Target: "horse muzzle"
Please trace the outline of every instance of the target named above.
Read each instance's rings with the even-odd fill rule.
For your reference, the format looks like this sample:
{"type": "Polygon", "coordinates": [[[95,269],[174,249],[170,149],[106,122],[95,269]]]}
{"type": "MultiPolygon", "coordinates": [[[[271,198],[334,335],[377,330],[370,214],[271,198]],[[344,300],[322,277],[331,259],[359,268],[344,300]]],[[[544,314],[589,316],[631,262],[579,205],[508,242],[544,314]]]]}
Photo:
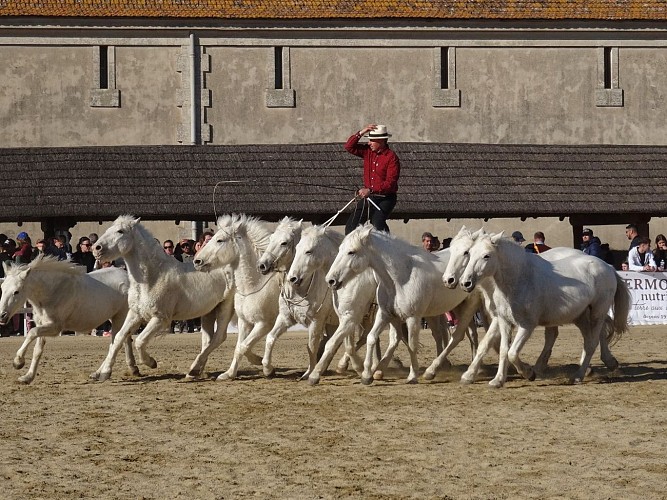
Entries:
{"type": "Polygon", "coordinates": [[[4,311],[0,313],[0,326],[2,326],[6,325],[9,319],[9,314],[5,311],[4,311]]]}
{"type": "Polygon", "coordinates": [[[257,270],[263,275],[265,275],[272,271],[274,266],[273,263],[269,263],[264,261],[260,261],[257,265],[257,270]]]}
{"type": "Polygon", "coordinates": [[[209,266],[201,259],[195,259],[194,258],[193,263],[195,270],[200,271],[206,271],[209,266]]]}
{"type": "Polygon", "coordinates": [[[449,276],[443,276],[442,280],[445,286],[450,289],[455,289],[458,284],[457,280],[456,280],[455,276],[451,275],[449,276]]]}
{"type": "Polygon", "coordinates": [[[342,285],[342,281],[340,281],[334,278],[331,278],[326,281],[328,285],[331,289],[336,290],[340,289],[342,285]]]}
{"type": "Polygon", "coordinates": [[[472,292],[475,287],[476,283],[474,279],[470,278],[462,278],[460,284],[461,288],[465,291],[469,293],[472,292]]]}
{"type": "Polygon", "coordinates": [[[291,284],[295,286],[299,286],[302,284],[303,280],[303,278],[295,276],[292,276],[288,278],[288,280],[291,284]]]}

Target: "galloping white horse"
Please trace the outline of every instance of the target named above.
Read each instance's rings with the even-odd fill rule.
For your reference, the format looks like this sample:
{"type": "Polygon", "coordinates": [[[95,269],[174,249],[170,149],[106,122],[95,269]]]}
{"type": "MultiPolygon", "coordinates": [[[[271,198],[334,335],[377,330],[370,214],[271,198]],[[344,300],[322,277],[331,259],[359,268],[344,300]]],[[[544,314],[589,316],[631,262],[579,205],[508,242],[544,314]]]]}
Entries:
{"type": "MultiPolygon", "coordinates": [[[[13,364],[16,369],[23,368],[25,353],[31,343],[37,338],[29,370],[17,380],[23,383],[30,384],[34,379],[47,337],[53,337],[65,330],[87,333],[109,319],[113,322],[112,345],[118,328],[122,325],[128,310],[127,297],[129,282],[127,273],[123,270],[115,268],[103,269],[86,274],[84,267],[50,257],[40,257],[26,265],[10,265],[3,263],[6,277],[1,286],[2,294],[0,301],[0,324],[5,324],[26,301],[31,302],[36,326],[27,333],[22,344],[16,354],[13,364]]],[[[138,370],[132,350],[132,340],[129,336],[125,342],[126,361],[133,374],[138,375],[138,370]]]]}
{"type": "Polygon", "coordinates": [[[466,329],[479,305],[477,296],[469,296],[445,287],[441,278],[446,266],[449,255],[447,250],[432,254],[388,234],[374,230],[369,223],[354,230],[345,237],[326,278],[331,288],[338,289],[352,277],[371,267],[378,282],[377,294],[378,310],[373,328],[368,336],[362,383],[371,384],[374,370],[385,368],[398,343],[398,338],[393,334],[388,349],[377,367],[373,366],[371,354],[380,332],[390,322],[397,332],[401,330],[401,323],[405,322],[408,329],[408,349],[412,360],[407,382],[412,383],[417,382],[418,372],[417,347],[421,318],[443,314],[466,302],[465,307],[459,309],[459,329],[466,329]]]}
{"type": "MultiPolygon", "coordinates": [[[[148,341],[154,336],[168,329],[173,320],[182,320],[202,316],[202,350],[193,363],[187,375],[188,379],[201,376],[209,354],[225,340],[227,333],[227,326],[233,315],[233,289],[228,279],[229,275],[222,269],[206,274],[196,272],[191,264],[183,263],[165,253],[157,240],[132,215],[119,216],[95,244],[93,252],[96,257],[111,260],[122,256],[125,261],[130,277],[129,304],[130,310],[118,336],[122,341],[145,321],[147,325],[135,341],[141,362],[154,369],[158,364],[146,351],[148,341]]],[[[113,343],[107,357],[98,371],[90,377],[102,381],[110,377],[118,348],[117,344],[113,343]]]]}
{"type": "Polygon", "coordinates": [[[245,355],[254,364],[261,364],[260,358],[250,352],[250,348],[271,329],[278,315],[278,297],[280,288],[277,274],[265,276],[258,271],[258,259],[266,248],[271,232],[266,224],[258,219],[243,214],[239,215],[222,215],[218,220],[218,230],[208,244],[195,255],[194,263],[196,270],[212,272],[219,268],[230,267],[236,289],[234,301],[239,330],[235,352],[230,368],[219,376],[217,380],[230,380],[236,377],[241,356],[245,355]]]}
{"type": "MultiPolygon", "coordinates": [[[[568,254],[561,258],[548,261],[537,255],[528,253],[501,234],[495,235],[480,235],[469,250],[468,262],[460,278],[461,287],[469,292],[478,287],[482,290],[487,309],[497,320],[501,338],[499,366],[497,375],[489,384],[494,387],[501,387],[506,379],[508,359],[527,380],[534,378],[534,370],[519,358],[520,351],[537,325],[554,326],[573,323],[579,328],[584,338],[584,347],[579,368],[571,381],[575,383],[582,383],[593,354],[599,342],[603,362],[612,371],[619,365],[609,349],[607,336],[602,334],[610,307],[614,311],[613,332],[619,336],[627,330],[627,320],[630,307],[630,297],[626,284],[611,267],[599,259],[583,254],[568,254]],[[517,325],[517,336],[509,347],[512,325],[517,325]]],[[[466,381],[472,380],[477,368],[477,357],[464,375],[466,381]]],[[[477,356],[481,359],[483,353],[481,348],[477,356]]]]}
{"type": "MultiPolygon", "coordinates": [[[[281,277],[281,289],[279,299],[279,314],[271,330],[267,335],[264,357],[262,361],[264,374],[269,378],[276,372],[271,362],[274,342],[290,327],[298,323],[308,328],[308,341],[309,367],[300,379],[307,379],[316,364],[324,332],[327,327],[335,329],[334,325],[338,325],[338,319],[334,313],[330,294],[322,275],[317,277],[314,273],[308,276],[308,286],[304,288],[300,281],[285,282],[284,277],[296,254],[302,233],[302,222],[285,217],[281,220],[269,239],[268,245],[258,262],[258,269],[263,275],[273,270],[284,273],[281,277]]],[[[337,233],[334,237],[340,243],[343,236],[337,233]]]]}

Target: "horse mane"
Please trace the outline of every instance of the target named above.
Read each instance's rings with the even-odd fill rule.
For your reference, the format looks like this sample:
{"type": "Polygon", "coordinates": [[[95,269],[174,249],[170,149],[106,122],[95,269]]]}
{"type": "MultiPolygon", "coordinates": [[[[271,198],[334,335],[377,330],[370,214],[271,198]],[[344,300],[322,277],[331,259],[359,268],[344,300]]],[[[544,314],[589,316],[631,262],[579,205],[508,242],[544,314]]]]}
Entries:
{"type": "Polygon", "coordinates": [[[320,235],[327,238],[338,247],[339,247],[343,240],[345,235],[336,230],[332,229],[328,226],[318,225],[314,225],[307,228],[303,231],[303,237],[309,237],[313,234],[316,235],[320,235]]]}
{"type": "Polygon", "coordinates": [[[269,243],[269,239],[272,233],[267,226],[265,222],[256,217],[251,216],[244,214],[225,214],[218,218],[217,224],[219,229],[226,228],[232,233],[239,229],[244,230],[247,235],[250,242],[259,256],[265,251],[269,243]]]}
{"type": "Polygon", "coordinates": [[[114,225],[119,225],[124,228],[133,228],[139,235],[145,247],[154,258],[171,262],[173,258],[165,253],[159,240],[144,226],[139,222],[138,222],[136,217],[132,215],[121,215],[114,221],[114,225]]]}
{"type": "Polygon", "coordinates": [[[287,231],[292,234],[294,234],[300,226],[302,222],[285,215],[285,217],[280,220],[275,230],[282,230],[287,231]]]}
{"type": "Polygon", "coordinates": [[[7,276],[15,276],[24,271],[30,269],[31,271],[54,272],[66,273],[74,275],[85,274],[86,268],[70,261],[62,261],[53,256],[43,255],[44,256],[39,256],[28,264],[12,264],[7,271],[7,276]]]}

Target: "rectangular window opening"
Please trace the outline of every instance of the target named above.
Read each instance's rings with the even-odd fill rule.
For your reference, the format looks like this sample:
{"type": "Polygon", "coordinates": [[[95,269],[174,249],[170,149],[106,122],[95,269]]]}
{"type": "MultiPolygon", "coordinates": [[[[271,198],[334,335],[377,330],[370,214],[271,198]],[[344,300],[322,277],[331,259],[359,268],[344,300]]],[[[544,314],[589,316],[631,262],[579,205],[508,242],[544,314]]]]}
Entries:
{"type": "Polygon", "coordinates": [[[109,67],[108,46],[99,46],[99,89],[109,89],[109,67]]]}
{"type": "Polygon", "coordinates": [[[603,63],[604,71],[604,89],[612,89],[612,63],[613,65],[612,56],[612,47],[604,47],[604,59],[603,63]]]}
{"type": "Polygon", "coordinates": [[[440,89],[449,89],[449,47],[441,47],[440,54],[441,59],[440,64],[440,89]]]}
{"type": "Polygon", "coordinates": [[[275,47],[274,62],[275,60],[274,77],[274,89],[283,89],[284,84],[283,79],[283,47],[275,47]]]}

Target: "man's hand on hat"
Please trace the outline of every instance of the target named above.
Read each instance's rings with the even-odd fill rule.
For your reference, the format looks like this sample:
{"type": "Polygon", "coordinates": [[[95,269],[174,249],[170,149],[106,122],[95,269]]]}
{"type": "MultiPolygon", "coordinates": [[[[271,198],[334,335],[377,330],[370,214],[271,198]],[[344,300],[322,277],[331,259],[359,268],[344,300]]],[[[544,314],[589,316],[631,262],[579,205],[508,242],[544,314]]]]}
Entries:
{"type": "Polygon", "coordinates": [[[358,133],[362,136],[373,130],[374,130],[378,127],[377,126],[376,124],[369,124],[367,125],[358,133]]]}

